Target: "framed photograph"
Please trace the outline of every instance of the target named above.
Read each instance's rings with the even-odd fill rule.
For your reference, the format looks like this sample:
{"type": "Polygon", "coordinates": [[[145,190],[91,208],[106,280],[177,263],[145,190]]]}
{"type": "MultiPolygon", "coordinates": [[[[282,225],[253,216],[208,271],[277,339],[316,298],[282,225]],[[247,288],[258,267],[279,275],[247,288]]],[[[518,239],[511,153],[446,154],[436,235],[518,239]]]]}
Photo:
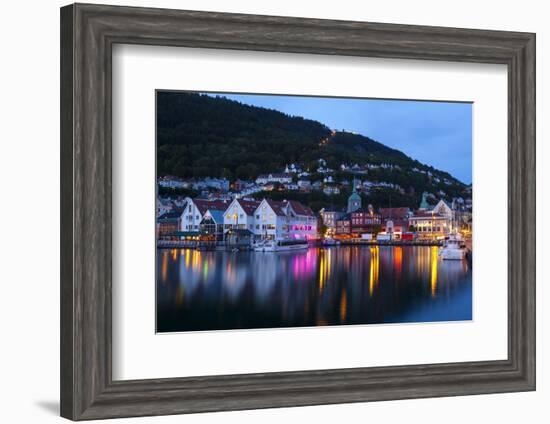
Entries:
{"type": "Polygon", "coordinates": [[[523,391],[535,390],[535,34],[525,33],[78,4],[61,8],[61,415],[78,420],[523,391]]]}

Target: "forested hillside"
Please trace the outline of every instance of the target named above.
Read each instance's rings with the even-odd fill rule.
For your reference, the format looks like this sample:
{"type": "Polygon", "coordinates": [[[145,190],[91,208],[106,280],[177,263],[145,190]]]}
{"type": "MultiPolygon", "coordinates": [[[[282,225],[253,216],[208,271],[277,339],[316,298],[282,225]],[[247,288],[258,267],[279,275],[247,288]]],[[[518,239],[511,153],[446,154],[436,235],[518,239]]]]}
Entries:
{"type": "Polygon", "coordinates": [[[273,110],[246,105],[226,98],[193,93],[159,91],[157,97],[157,175],[173,175],[185,178],[216,177],[225,177],[231,180],[239,179],[254,179],[260,174],[282,171],[287,164],[295,163],[311,173],[312,182],[324,176],[315,174],[320,159],[324,159],[328,168],[334,169],[339,179],[353,176],[341,170],[340,165],[390,164],[398,167],[392,169],[380,168],[369,170],[367,179],[374,181],[383,181],[399,185],[416,202],[422,190],[437,193],[440,189],[450,196],[460,195],[465,186],[447,173],[416,161],[403,153],[362,135],[332,130],[320,122],[289,115],[273,110]]]}

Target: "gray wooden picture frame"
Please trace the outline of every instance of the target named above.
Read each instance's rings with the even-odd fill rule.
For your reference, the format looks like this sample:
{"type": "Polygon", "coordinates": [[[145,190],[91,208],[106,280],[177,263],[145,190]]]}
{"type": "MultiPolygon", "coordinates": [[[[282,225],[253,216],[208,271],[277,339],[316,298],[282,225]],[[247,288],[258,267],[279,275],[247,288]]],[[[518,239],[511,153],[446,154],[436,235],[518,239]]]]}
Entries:
{"type": "Polygon", "coordinates": [[[522,391],[535,390],[535,34],[510,32],[233,14],[76,4],[61,8],[61,397],[61,416],[75,420],[279,407],[522,391]],[[508,70],[508,321],[508,360],[270,373],[122,381],[112,381],[111,340],[112,235],[111,54],[114,43],[254,50],[262,51],[505,64],[508,70]]]}

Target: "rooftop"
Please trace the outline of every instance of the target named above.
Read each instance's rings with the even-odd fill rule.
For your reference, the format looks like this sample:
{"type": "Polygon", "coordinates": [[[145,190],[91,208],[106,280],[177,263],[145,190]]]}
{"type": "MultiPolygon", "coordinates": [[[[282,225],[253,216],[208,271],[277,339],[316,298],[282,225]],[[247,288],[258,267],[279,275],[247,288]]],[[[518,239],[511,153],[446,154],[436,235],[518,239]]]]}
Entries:
{"type": "Polygon", "coordinates": [[[381,209],[379,211],[383,219],[384,218],[405,219],[410,213],[410,209],[407,207],[400,207],[396,208],[379,208],[381,209]]]}

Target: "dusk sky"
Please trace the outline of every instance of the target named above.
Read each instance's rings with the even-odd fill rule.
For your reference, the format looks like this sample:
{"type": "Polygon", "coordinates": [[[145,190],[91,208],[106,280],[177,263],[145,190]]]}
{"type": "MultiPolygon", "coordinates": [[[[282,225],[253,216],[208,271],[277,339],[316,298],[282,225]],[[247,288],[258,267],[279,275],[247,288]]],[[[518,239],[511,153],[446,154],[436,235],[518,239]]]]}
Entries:
{"type": "Polygon", "coordinates": [[[472,177],[472,104],[466,103],[365,99],[353,99],[289,96],[257,95],[244,95],[207,93],[211,95],[220,95],[246,104],[278,110],[287,114],[312,119],[320,122],[332,129],[354,131],[401,151],[413,158],[447,172],[467,184],[471,183],[472,177]]]}

